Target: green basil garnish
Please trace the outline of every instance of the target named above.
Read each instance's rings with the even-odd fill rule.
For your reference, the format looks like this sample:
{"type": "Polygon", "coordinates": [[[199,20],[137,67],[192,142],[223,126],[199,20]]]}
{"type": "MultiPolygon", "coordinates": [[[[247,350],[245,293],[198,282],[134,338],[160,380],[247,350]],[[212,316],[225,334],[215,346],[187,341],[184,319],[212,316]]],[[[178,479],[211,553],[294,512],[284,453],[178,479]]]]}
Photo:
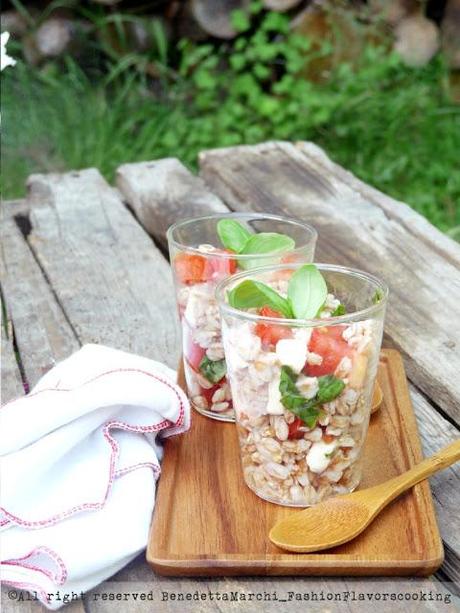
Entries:
{"type": "MultiPolygon", "coordinates": [[[[275,255],[293,250],[295,246],[295,241],[290,237],[282,234],[274,233],[258,233],[250,236],[244,246],[239,253],[241,255],[256,255],[264,256],[268,254],[273,254],[275,255]]],[[[271,259],[256,257],[254,258],[242,258],[238,260],[240,267],[247,270],[265,264],[277,263],[277,257],[271,259]]]]}
{"type": "Polygon", "coordinates": [[[332,375],[318,377],[318,391],[315,397],[311,399],[305,399],[301,394],[296,385],[298,376],[289,366],[282,366],[281,371],[279,389],[281,396],[281,402],[285,408],[293,413],[298,417],[310,428],[315,427],[321,411],[320,405],[332,401],[341,394],[345,386],[344,382],[340,379],[332,375]]]}
{"type": "Polygon", "coordinates": [[[302,319],[310,319],[315,318],[327,299],[327,286],[323,277],[315,265],[311,264],[307,264],[299,268],[292,276],[289,281],[288,288],[288,298],[295,318],[302,319]]]}
{"type": "Polygon", "coordinates": [[[220,219],[217,225],[217,232],[220,239],[225,248],[235,252],[240,253],[252,235],[242,224],[232,219],[220,219]]]}
{"type": "Polygon", "coordinates": [[[382,300],[384,295],[382,290],[378,289],[377,289],[374,294],[372,298],[372,303],[375,304],[376,304],[382,300]]]}
{"type": "Polygon", "coordinates": [[[289,302],[268,286],[259,282],[251,280],[247,280],[242,282],[230,291],[228,293],[228,303],[234,308],[243,309],[269,307],[278,312],[287,318],[292,318],[293,314],[289,302]]]}
{"type": "Polygon", "coordinates": [[[318,378],[318,384],[319,388],[316,397],[318,402],[322,404],[330,402],[341,394],[345,386],[344,382],[340,379],[332,375],[326,375],[318,378]]]}
{"type": "Polygon", "coordinates": [[[346,310],[344,305],[343,304],[339,304],[336,308],[331,314],[331,317],[336,317],[341,316],[346,314],[346,310]]]}
{"type": "Polygon", "coordinates": [[[215,384],[221,380],[226,374],[226,364],[225,359],[214,361],[211,360],[205,355],[201,361],[199,367],[199,369],[205,378],[210,382],[215,384]]]}

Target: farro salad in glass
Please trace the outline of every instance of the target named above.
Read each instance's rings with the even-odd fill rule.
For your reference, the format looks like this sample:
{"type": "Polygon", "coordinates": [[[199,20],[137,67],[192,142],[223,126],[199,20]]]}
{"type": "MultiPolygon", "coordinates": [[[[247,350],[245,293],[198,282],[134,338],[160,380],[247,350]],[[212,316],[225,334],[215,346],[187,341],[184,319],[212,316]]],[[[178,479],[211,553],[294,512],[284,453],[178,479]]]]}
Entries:
{"type": "Polygon", "coordinates": [[[170,227],[167,234],[182,333],[183,358],[186,381],[192,405],[200,413],[222,421],[234,421],[233,401],[227,379],[227,370],[221,335],[221,325],[219,311],[215,296],[216,285],[230,275],[265,265],[283,262],[312,262],[317,234],[312,227],[304,223],[272,215],[246,214],[235,213],[209,216],[182,221],[170,227]]]}
{"type": "Polygon", "coordinates": [[[372,395],[378,364],[388,290],[385,284],[369,274],[344,267],[321,264],[291,264],[268,267],[239,274],[221,283],[216,290],[221,313],[223,341],[239,436],[242,465],[246,484],[261,498],[283,505],[310,506],[332,495],[352,492],[359,483],[361,476],[361,452],[368,427],[372,395]]]}

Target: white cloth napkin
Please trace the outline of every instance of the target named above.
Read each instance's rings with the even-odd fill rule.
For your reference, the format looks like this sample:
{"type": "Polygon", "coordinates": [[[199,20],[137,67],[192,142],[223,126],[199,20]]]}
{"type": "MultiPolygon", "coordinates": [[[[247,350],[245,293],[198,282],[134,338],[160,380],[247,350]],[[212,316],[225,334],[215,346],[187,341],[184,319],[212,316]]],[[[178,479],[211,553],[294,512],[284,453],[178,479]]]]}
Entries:
{"type": "Polygon", "coordinates": [[[47,594],[85,592],[113,574],[131,560],[146,546],[162,452],[156,436],[166,437],[186,431],[190,424],[190,410],[187,397],[175,383],[175,372],[158,362],[98,345],[87,345],[49,371],[28,395],[3,406],[0,410],[0,461],[1,479],[0,502],[1,579],[14,587],[35,592],[48,608],[57,609],[63,604],[47,594]]]}

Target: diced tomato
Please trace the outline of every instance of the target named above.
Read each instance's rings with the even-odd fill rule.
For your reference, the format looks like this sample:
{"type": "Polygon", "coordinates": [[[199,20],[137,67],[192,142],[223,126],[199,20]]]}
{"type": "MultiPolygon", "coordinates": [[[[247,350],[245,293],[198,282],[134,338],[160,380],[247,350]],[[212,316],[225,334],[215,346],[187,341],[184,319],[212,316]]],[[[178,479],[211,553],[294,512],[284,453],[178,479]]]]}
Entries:
{"type": "MultiPolygon", "coordinates": [[[[264,346],[276,345],[279,340],[288,338],[292,338],[292,331],[288,327],[280,325],[265,323],[260,323],[256,325],[255,332],[261,339],[264,346]]],[[[259,314],[266,317],[279,318],[283,318],[282,314],[268,307],[263,307],[259,310],[259,314]]]]}
{"type": "Polygon", "coordinates": [[[297,255],[293,254],[288,254],[284,256],[283,256],[281,260],[282,263],[287,263],[285,264],[293,263],[297,263],[299,260],[297,255]]]}
{"type": "Polygon", "coordinates": [[[174,266],[179,282],[186,284],[194,284],[206,281],[208,275],[207,270],[207,260],[205,257],[195,254],[179,253],[174,260],[174,266]]]}
{"type": "Polygon", "coordinates": [[[301,427],[305,426],[304,422],[298,417],[296,417],[294,421],[288,425],[288,438],[291,439],[299,439],[303,438],[304,434],[304,432],[298,429],[301,427]]]}
{"type": "Polygon", "coordinates": [[[283,316],[280,312],[273,309],[267,306],[263,307],[259,310],[259,315],[266,317],[278,318],[282,318],[283,316]]]}
{"type": "Polygon", "coordinates": [[[205,354],[206,350],[199,345],[195,343],[191,343],[187,348],[187,353],[186,357],[188,362],[193,369],[197,371],[199,370],[199,366],[205,354]]]}
{"type": "MultiPolygon", "coordinates": [[[[218,278],[224,278],[235,273],[237,268],[237,264],[236,259],[232,258],[210,258],[210,266],[212,270],[212,277],[217,279],[218,278]]],[[[226,250],[221,250],[220,253],[225,253],[232,254],[233,252],[226,250]]]]}
{"type": "Polygon", "coordinates": [[[212,398],[215,392],[219,389],[225,384],[227,380],[224,376],[218,383],[207,389],[203,388],[201,388],[201,395],[205,397],[207,401],[209,406],[212,404],[212,398]]]}
{"type": "Polygon", "coordinates": [[[351,357],[353,353],[352,349],[342,337],[345,326],[331,326],[327,327],[314,329],[311,336],[308,347],[309,351],[317,354],[322,357],[322,363],[319,365],[311,365],[307,364],[303,370],[306,375],[315,377],[324,375],[333,374],[343,357],[351,357]]]}

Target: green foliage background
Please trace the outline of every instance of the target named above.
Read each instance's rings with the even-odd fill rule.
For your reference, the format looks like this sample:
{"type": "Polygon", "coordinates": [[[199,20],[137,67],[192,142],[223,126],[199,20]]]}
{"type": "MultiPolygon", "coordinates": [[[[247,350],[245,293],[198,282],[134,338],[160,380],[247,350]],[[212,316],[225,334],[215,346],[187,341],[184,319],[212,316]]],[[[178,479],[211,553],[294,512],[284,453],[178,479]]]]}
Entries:
{"type": "Polygon", "coordinates": [[[96,49],[104,59],[98,66],[86,69],[69,57],[36,70],[19,61],[17,66],[2,73],[2,183],[4,199],[23,195],[25,178],[32,172],[97,166],[109,180],[120,163],[174,156],[193,168],[200,150],[275,139],[315,141],[335,160],[367,182],[414,207],[440,228],[455,233],[460,223],[460,107],[452,102],[448,84],[448,70],[440,54],[424,68],[408,68],[384,46],[367,45],[356,64],[341,63],[332,67],[326,79],[315,82],[305,76],[309,63],[326,58],[335,51],[328,41],[319,47],[306,38],[290,31],[286,15],[262,11],[258,2],[252,3],[252,16],[238,11],[232,16],[239,34],[233,41],[219,44],[182,42],[170,48],[157,27],[154,57],[128,52],[119,56],[96,49]],[[158,76],[153,80],[146,69],[153,62],[158,76]]]}

